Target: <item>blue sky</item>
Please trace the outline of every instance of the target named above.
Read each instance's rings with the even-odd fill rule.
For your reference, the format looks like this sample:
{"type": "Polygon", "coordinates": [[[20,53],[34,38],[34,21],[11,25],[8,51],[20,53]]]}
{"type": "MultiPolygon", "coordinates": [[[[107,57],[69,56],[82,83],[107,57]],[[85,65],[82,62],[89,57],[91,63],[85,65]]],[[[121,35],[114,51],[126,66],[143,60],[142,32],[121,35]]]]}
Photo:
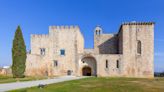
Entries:
{"type": "Polygon", "coordinates": [[[85,38],[85,48],[93,48],[93,30],[96,25],[101,25],[103,29],[104,33],[117,33],[120,25],[122,22],[137,21],[152,21],[156,22],[155,29],[155,71],[164,71],[164,42],[164,0],[1,0],[0,3],[0,66],[9,65],[12,63],[11,54],[12,42],[17,25],[21,26],[28,51],[30,48],[30,34],[48,34],[48,26],[53,25],[79,25],[82,32],[85,38]]]}

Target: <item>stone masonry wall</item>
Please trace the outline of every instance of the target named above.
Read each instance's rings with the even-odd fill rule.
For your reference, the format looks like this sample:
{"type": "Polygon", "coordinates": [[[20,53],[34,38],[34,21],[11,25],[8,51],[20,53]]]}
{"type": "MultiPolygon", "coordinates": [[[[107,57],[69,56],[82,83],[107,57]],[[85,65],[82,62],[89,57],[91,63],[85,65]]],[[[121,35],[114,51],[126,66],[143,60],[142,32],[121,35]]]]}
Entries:
{"type": "Polygon", "coordinates": [[[140,23],[136,24],[126,24],[122,26],[123,30],[123,52],[124,70],[124,74],[125,76],[134,77],[153,77],[154,75],[154,66],[153,68],[154,61],[153,55],[154,57],[154,25],[151,23],[145,24],[147,23],[143,23],[139,24],[140,23]],[[138,54],[137,51],[137,41],[140,40],[141,42],[141,54],[138,54]]]}
{"type": "Polygon", "coordinates": [[[118,52],[118,39],[117,35],[113,34],[102,34],[98,35],[94,35],[94,47],[95,51],[99,54],[117,54],[118,52]]]}
{"type": "Polygon", "coordinates": [[[92,69],[92,75],[96,75],[102,77],[106,76],[121,77],[141,77],[152,78],[154,75],[154,23],[150,22],[145,23],[143,22],[132,22],[128,23],[123,23],[120,28],[118,34],[103,34],[101,27],[96,27],[96,32],[99,34],[94,34],[94,49],[84,49],[84,39],[82,35],[78,26],[49,26],[49,34],[45,35],[31,35],[31,53],[27,55],[26,66],[26,70],[25,74],[28,76],[58,76],[67,75],[68,71],[72,71],[72,75],[82,76],[82,68],[85,66],[90,66],[92,69]],[[141,55],[137,51],[137,43],[139,40],[141,43],[141,55]],[[45,55],[40,55],[40,51],[41,47],[46,49],[45,55]],[[65,55],[61,55],[60,52],[61,49],[65,50],[65,55]],[[58,62],[58,66],[55,66],[54,61],[58,62]],[[106,68],[106,59],[108,62],[108,68],[106,68]],[[118,60],[119,62],[119,68],[116,67],[118,60]],[[83,60],[86,61],[83,64],[83,60]]]}
{"type": "Polygon", "coordinates": [[[67,71],[70,70],[74,72],[75,72],[76,65],[75,62],[77,53],[82,53],[83,51],[84,46],[84,42],[82,34],[80,32],[79,28],[76,26],[69,26],[71,27],[65,26],[50,26],[49,29],[49,34],[47,35],[32,35],[31,38],[31,54],[27,55],[26,70],[26,75],[30,76],[35,75],[39,75],[56,76],[67,75],[67,71]],[[46,54],[44,55],[40,55],[40,48],[45,48],[46,50],[46,54]],[[65,54],[64,56],[60,55],[60,50],[63,49],[65,50],[65,54]],[[58,62],[58,66],[54,66],[54,60],[56,60],[58,62]]]}

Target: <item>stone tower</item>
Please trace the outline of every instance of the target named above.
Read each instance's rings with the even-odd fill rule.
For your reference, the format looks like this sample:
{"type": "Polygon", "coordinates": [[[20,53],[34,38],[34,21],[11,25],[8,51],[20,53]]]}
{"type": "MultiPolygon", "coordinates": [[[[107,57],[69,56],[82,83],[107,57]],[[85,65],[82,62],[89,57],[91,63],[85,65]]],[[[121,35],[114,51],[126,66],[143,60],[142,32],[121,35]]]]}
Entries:
{"type": "Polygon", "coordinates": [[[122,46],[121,45],[119,46],[123,49],[119,52],[122,52],[123,56],[124,66],[124,74],[131,76],[138,76],[145,77],[143,76],[152,77],[154,76],[154,41],[154,23],[152,22],[132,22],[130,23],[123,23],[121,27],[120,28],[120,35],[122,38],[120,42],[121,42],[122,46]]]}
{"type": "Polygon", "coordinates": [[[99,26],[98,25],[95,29],[94,34],[94,47],[95,53],[100,54],[117,54],[118,52],[118,45],[117,47],[118,43],[118,39],[117,34],[104,34],[102,28],[99,26]]]}
{"type": "Polygon", "coordinates": [[[85,76],[120,77],[142,77],[150,78],[154,77],[154,22],[130,22],[126,23],[122,23],[117,34],[107,34],[103,33],[103,29],[98,25],[94,30],[94,48],[88,49],[84,48],[84,38],[80,31],[80,28],[77,26],[49,26],[49,34],[43,35],[31,35],[31,53],[27,54],[26,71],[26,76],[37,76],[35,75],[43,76],[61,76],[66,75],[85,76]]]}

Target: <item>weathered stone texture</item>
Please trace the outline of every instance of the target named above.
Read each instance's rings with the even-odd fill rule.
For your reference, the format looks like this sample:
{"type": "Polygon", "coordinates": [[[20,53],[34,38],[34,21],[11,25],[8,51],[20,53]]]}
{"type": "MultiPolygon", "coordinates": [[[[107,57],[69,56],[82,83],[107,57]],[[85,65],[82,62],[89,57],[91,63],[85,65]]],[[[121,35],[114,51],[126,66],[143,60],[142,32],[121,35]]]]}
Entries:
{"type": "Polygon", "coordinates": [[[153,77],[154,73],[154,35],[154,23],[150,22],[146,23],[140,22],[131,22],[129,23],[125,23],[121,25],[118,34],[103,34],[103,31],[100,26],[95,28],[94,37],[94,49],[84,49],[84,38],[80,31],[80,28],[77,26],[49,26],[49,34],[45,35],[31,35],[31,53],[27,55],[26,70],[26,76],[53,76],[70,75],[82,76],[84,67],[91,67],[91,75],[100,76],[115,76],[122,77],[120,76],[127,77],[153,77]],[[137,43],[139,40],[141,43],[141,55],[137,51],[137,43]],[[40,48],[45,48],[45,55],[41,55],[40,48]],[[65,55],[60,55],[62,49],[66,50],[65,51],[65,55]],[[58,62],[56,67],[54,61],[58,62]]]}
{"type": "Polygon", "coordinates": [[[95,47],[93,48],[98,49],[98,53],[101,54],[117,54],[118,52],[118,39],[117,35],[113,34],[101,34],[99,35],[95,35],[95,46],[94,44],[95,47]]]}

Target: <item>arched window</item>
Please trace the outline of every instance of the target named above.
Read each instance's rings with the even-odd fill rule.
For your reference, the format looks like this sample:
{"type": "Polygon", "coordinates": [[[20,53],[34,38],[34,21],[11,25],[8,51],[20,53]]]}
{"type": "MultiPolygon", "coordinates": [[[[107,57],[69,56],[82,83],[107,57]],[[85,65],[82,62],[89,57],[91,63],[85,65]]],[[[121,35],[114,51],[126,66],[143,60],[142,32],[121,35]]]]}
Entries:
{"type": "Polygon", "coordinates": [[[100,35],[102,32],[102,28],[100,26],[96,26],[95,31],[94,31],[96,35],[100,35]]]}
{"type": "Polygon", "coordinates": [[[116,63],[116,67],[119,68],[119,60],[117,60],[116,63]]]}
{"type": "Polygon", "coordinates": [[[96,30],[96,36],[98,34],[98,30],[96,30]]]}
{"type": "Polygon", "coordinates": [[[52,61],[54,62],[54,67],[57,67],[58,65],[58,61],[56,60],[52,61]]]}
{"type": "Polygon", "coordinates": [[[40,53],[41,55],[45,55],[46,49],[44,48],[40,48],[40,53]]]}
{"type": "Polygon", "coordinates": [[[110,67],[108,65],[108,60],[106,60],[106,68],[110,67]]]}
{"type": "Polygon", "coordinates": [[[141,41],[137,41],[137,54],[141,54],[141,41]]]}
{"type": "Polygon", "coordinates": [[[96,35],[100,35],[100,30],[96,30],[96,35]]]}
{"type": "Polygon", "coordinates": [[[99,29],[99,34],[100,36],[101,32],[99,29]]]}

